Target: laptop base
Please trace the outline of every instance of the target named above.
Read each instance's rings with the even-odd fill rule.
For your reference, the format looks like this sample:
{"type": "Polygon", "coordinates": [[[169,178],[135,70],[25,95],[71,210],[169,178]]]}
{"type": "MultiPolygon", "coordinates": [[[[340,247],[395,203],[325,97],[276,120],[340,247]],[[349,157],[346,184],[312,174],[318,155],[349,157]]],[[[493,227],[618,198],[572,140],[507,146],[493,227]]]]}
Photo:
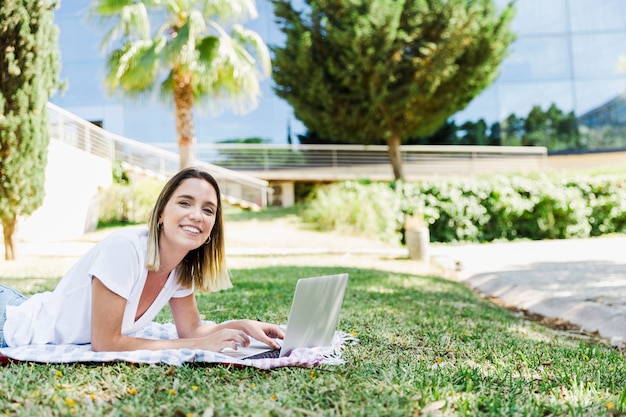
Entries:
{"type": "Polygon", "coordinates": [[[270,350],[264,351],[260,353],[245,357],[242,359],[249,360],[266,359],[270,359],[279,358],[280,354],[280,349],[273,349],[275,350],[270,350]]]}

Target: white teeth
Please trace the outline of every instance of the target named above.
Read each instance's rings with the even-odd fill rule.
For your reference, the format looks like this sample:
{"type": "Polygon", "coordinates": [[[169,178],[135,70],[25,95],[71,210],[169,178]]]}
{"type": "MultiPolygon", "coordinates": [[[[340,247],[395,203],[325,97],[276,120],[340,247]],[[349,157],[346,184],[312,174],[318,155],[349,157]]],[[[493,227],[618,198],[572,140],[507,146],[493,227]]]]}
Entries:
{"type": "Polygon", "coordinates": [[[200,233],[200,230],[197,228],[189,226],[183,226],[182,228],[187,231],[191,232],[192,233],[200,233]]]}

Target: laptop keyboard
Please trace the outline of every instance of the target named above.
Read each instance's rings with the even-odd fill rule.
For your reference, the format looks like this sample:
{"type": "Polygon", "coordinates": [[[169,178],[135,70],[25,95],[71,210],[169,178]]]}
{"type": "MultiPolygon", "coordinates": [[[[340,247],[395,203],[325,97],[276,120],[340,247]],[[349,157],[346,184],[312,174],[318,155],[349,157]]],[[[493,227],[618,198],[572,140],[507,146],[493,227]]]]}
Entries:
{"type": "Polygon", "coordinates": [[[243,359],[253,359],[251,360],[259,359],[274,358],[278,358],[280,354],[280,350],[278,349],[274,349],[276,350],[270,350],[246,357],[243,359]]]}

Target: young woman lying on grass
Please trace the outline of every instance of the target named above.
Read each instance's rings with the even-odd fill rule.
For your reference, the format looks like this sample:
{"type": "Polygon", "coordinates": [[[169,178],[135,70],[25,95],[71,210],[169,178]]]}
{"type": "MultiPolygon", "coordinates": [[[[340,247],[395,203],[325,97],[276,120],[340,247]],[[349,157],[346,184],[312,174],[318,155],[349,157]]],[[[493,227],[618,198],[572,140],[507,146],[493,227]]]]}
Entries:
{"type": "Polygon", "coordinates": [[[232,287],[224,259],[224,231],[220,191],[216,180],[208,173],[195,168],[188,168],[181,171],[169,180],[161,192],[149,218],[148,229],[123,230],[112,233],[84,255],[64,276],[54,291],[37,294],[28,299],[13,289],[0,285],[0,347],[40,344],[91,344],[94,351],[153,350],[187,348],[217,351],[249,345],[251,336],[275,348],[279,347],[274,338],[284,338],[284,331],[277,325],[250,320],[229,321],[219,324],[208,324],[201,321],[193,290],[214,291],[232,287]],[[149,325],[168,301],[170,306],[179,338],[174,340],[151,340],[132,337],[127,335],[149,325]]]}

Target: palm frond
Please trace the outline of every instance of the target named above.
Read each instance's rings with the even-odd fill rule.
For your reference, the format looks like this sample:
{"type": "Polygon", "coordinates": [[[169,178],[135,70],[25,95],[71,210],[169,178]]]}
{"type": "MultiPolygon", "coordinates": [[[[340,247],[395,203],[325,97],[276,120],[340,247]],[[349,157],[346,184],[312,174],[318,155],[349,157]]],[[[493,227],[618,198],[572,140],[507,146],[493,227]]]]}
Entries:
{"type": "Polygon", "coordinates": [[[167,10],[169,14],[174,15],[179,15],[184,12],[186,4],[185,0],[153,0],[154,2],[163,7],[167,10]]]}
{"type": "Polygon", "coordinates": [[[164,55],[166,61],[173,64],[180,64],[187,65],[193,61],[193,56],[195,49],[189,23],[188,21],[178,29],[175,36],[171,37],[167,43],[163,51],[164,55]]]}
{"type": "Polygon", "coordinates": [[[106,83],[111,90],[121,90],[130,95],[137,95],[158,87],[164,99],[171,99],[174,91],[172,71],[185,74],[199,103],[217,99],[220,105],[230,104],[236,112],[244,112],[257,106],[260,95],[259,79],[271,72],[270,53],[259,35],[245,28],[238,23],[258,16],[254,0],[93,0],[98,14],[114,22],[103,42],[112,50],[109,56],[106,83]],[[150,35],[150,22],[157,30],[150,35]]]}
{"type": "Polygon", "coordinates": [[[219,39],[215,36],[206,36],[198,41],[196,45],[196,49],[198,52],[198,58],[201,63],[209,63],[213,61],[217,54],[219,46],[219,39]]]}
{"type": "Polygon", "coordinates": [[[202,14],[205,16],[213,16],[218,20],[230,23],[243,22],[252,19],[258,18],[258,13],[255,0],[215,0],[211,1],[203,0],[197,0],[193,3],[200,3],[204,5],[202,8],[202,14]]]}
{"type": "MultiPolygon", "coordinates": [[[[236,43],[240,45],[245,45],[247,51],[258,57],[258,65],[262,75],[269,75],[271,72],[271,59],[269,50],[261,37],[257,32],[247,29],[242,26],[237,24],[232,26],[231,33],[231,37],[239,42],[236,43]]],[[[251,55],[250,59],[254,60],[251,55]]]]}
{"type": "Polygon", "coordinates": [[[131,6],[136,2],[132,0],[99,0],[94,2],[93,6],[97,13],[105,16],[109,16],[119,14],[126,7],[131,6]]]}
{"type": "Polygon", "coordinates": [[[93,6],[94,10],[101,16],[106,23],[112,24],[111,28],[106,32],[102,42],[102,49],[106,49],[107,46],[114,45],[117,40],[124,42],[128,40],[146,39],[150,37],[150,21],[145,3],[139,2],[135,2],[131,0],[97,0],[93,6]]]}
{"type": "Polygon", "coordinates": [[[107,62],[108,72],[105,81],[110,90],[121,89],[127,93],[134,94],[151,90],[159,68],[159,51],[162,45],[149,40],[147,41],[139,41],[125,44],[123,48],[114,51],[110,54],[107,62]]]}

